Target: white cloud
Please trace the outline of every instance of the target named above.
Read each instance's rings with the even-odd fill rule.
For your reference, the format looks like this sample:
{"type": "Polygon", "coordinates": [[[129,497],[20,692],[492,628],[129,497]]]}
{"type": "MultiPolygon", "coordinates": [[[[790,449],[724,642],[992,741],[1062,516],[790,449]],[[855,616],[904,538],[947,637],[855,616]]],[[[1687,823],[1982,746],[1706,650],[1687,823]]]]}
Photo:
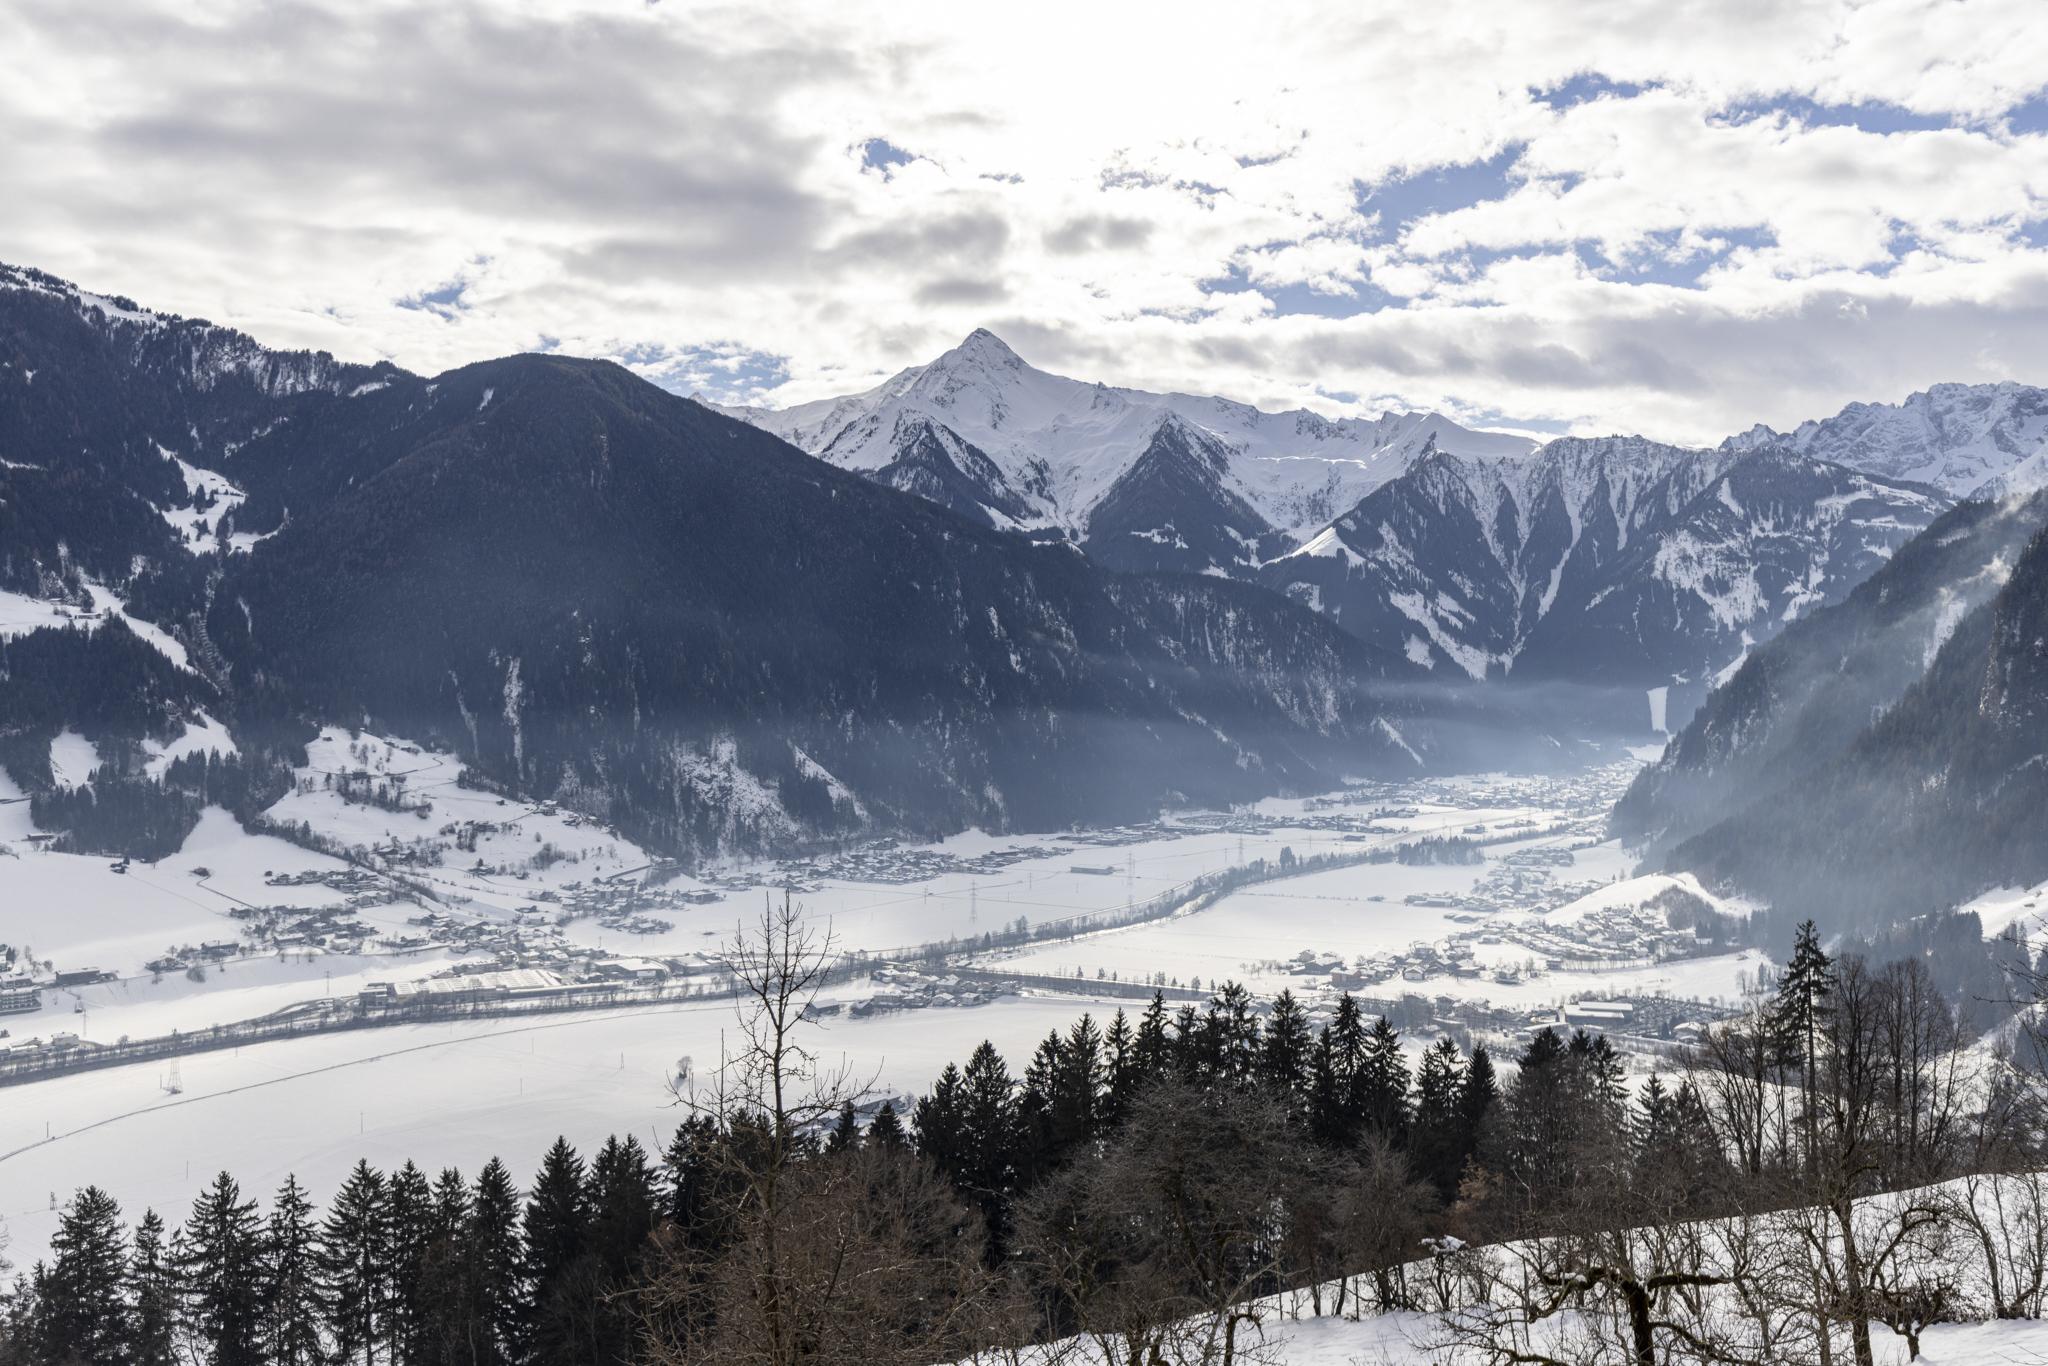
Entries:
{"type": "Polygon", "coordinates": [[[0,12],[1,256],[293,343],[430,370],[538,344],[623,357],[665,382],[798,399],[865,385],[988,324],[1038,363],[1095,378],[1336,409],[1331,392],[1702,441],[1760,418],[1781,424],[1943,379],[2048,378],[2048,256],[2020,231],[2048,215],[2048,134],[2012,131],[2005,118],[2048,79],[2048,32],[2033,0],[1875,0],[1871,3],[1310,5],[1252,24],[1237,5],[965,7],[896,2],[730,6],[602,0],[135,3],[120,8],[20,0],[0,12]],[[1512,168],[1453,203],[1360,193],[1391,178],[1492,160],[1512,168]],[[1885,134],[1844,125],[1877,103],[1945,127],[1885,134]],[[1557,108],[1531,95],[1592,75],[1591,97],[1557,108]],[[869,165],[876,138],[909,158],[869,165]]]}

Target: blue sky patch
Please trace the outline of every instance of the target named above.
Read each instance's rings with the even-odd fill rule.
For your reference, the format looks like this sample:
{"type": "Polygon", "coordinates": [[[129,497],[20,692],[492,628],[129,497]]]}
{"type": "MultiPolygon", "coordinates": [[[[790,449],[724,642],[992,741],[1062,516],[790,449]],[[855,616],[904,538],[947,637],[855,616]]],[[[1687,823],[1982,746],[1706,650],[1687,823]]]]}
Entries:
{"type": "Polygon", "coordinates": [[[2008,112],[2005,121],[2011,132],[2022,135],[2048,133],[2048,89],[2037,93],[2008,112]]]}
{"type": "Polygon", "coordinates": [[[1420,219],[1465,208],[1503,197],[1510,189],[1510,171],[1523,153],[1523,145],[1513,142],[1487,160],[1436,167],[1385,180],[1373,186],[1359,186],[1358,205],[1361,211],[1379,215],[1378,236],[1383,239],[1396,238],[1405,226],[1420,219]]]}
{"type": "Polygon", "coordinates": [[[881,138],[869,138],[862,146],[862,164],[865,168],[880,171],[886,178],[892,175],[895,168],[916,160],[915,155],[881,138]]]}
{"type": "Polygon", "coordinates": [[[1257,292],[1274,304],[1271,316],[1315,316],[1334,319],[1351,317],[1398,305],[1400,301],[1369,283],[1356,286],[1351,293],[1333,294],[1317,291],[1304,284],[1253,284],[1242,265],[1232,264],[1224,274],[1198,282],[1201,288],[1212,293],[1231,294],[1257,292]]]}
{"type": "Polygon", "coordinates": [[[1776,234],[1768,228],[1759,226],[1733,229],[1714,228],[1705,234],[1711,241],[1684,246],[1679,230],[1666,230],[1651,234],[1642,249],[1618,261],[1595,255],[1593,262],[1604,274],[1638,284],[1656,284],[1697,289],[1704,276],[1740,249],[1764,249],[1777,244],[1776,234]]]}
{"type": "Polygon", "coordinates": [[[1719,121],[1736,124],[1783,116],[1811,127],[1852,127],[1867,133],[1885,135],[1908,132],[1942,130],[1955,125],[1950,116],[1922,114],[1888,103],[1824,104],[1805,96],[1784,95],[1765,100],[1747,101],[1726,107],[1716,116],[1719,121]]]}
{"type": "Polygon", "coordinates": [[[723,404],[758,404],[765,392],[789,381],[788,358],[732,344],[673,347],[661,344],[640,344],[617,353],[613,358],[660,387],[675,393],[723,404]]]}
{"type": "Polygon", "coordinates": [[[397,307],[408,310],[430,312],[449,319],[466,310],[471,306],[464,298],[470,282],[457,280],[420,291],[395,301],[397,307]]]}
{"type": "Polygon", "coordinates": [[[1536,102],[1552,109],[1561,111],[1603,97],[1632,98],[1656,87],[1652,84],[1619,81],[1597,72],[1586,72],[1574,76],[1554,87],[1542,90],[1531,88],[1530,95],[1536,102]]]}

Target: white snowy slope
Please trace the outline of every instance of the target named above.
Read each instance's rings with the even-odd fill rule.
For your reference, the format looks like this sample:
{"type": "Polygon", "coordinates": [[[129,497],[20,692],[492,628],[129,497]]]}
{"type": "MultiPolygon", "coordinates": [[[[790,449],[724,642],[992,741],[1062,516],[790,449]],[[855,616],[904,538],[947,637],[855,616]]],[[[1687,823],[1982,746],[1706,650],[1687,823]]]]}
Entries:
{"type": "Polygon", "coordinates": [[[1298,549],[1265,565],[1260,581],[1336,618],[1347,630],[1431,667],[1440,660],[1476,678],[1506,674],[1632,683],[1654,691],[1704,680],[1785,623],[1847,592],[1949,504],[1937,493],[1771,447],[1750,453],[1682,449],[1631,437],[1555,440],[1530,457],[1508,460],[1433,452],[1298,549]]]}
{"type": "MultiPolygon", "coordinates": [[[[1536,444],[1522,436],[1469,430],[1435,413],[1388,413],[1375,420],[1332,420],[1304,410],[1272,413],[1226,399],[1123,389],[1059,376],[1032,367],[991,332],[980,330],[926,366],[908,368],[868,392],[781,409],[735,408],[725,410],[841,467],[870,474],[940,500],[978,504],[991,524],[1031,529],[1056,528],[1088,540],[1096,512],[1166,438],[1213,472],[1217,501],[1240,502],[1289,545],[1307,538],[1367,493],[1403,472],[1428,447],[1470,456],[1524,456],[1536,444]],[[927,471],[940,451],[952,468],[939,473],[958,498],[938,494],[927,471]]],[[[1134,530],[1156,532],[1163,543],[1192,529],[1164,523],[1134,530]]]]}
{"type": "Polygon", "coordinates": [[[1999,475],[1993,477],[1972,491],[1971,496],[1978,499],[1993,500],[2008,498],[2023,498],[2048,487],[2048,443],[2044,443],[2034,454],[1999,475]]]}
{"type": "Polygon", "coordinates": [[[186,371],[201,390],[212,389],[230,377],[241,376],[272,397],[338,387],[343,367],[324,353],[271,351],[244,334],[206,322],[148,309],[127,298],[103,296],[41,271],[0,263],[0,289],[46,295],[66,302],[85,319],[115,335],[131,340],[139,335],[158,334],[180,339],[175,363],[186,371]]]}
{"type": "MultiPolygon", "coordinates": [[[[158,509],[160,513],[176,532],[188,551],[197,554],[217,548],[223,526],[247,496],[241,489],[217,471],[196,467],[161,445],[158,449],[165,459],[175,464],[182,479],[190,505],[158,509]]],[[[245,535],[234,537],[235,549],[246,549],[259,537],[245,535]]]]}
{"type": "Polygon", "coordinates": [[[1760,424],[1724,442],[1724,449],[1743,452],[1778,445],[1887,478],[1932,484],[1955,496],[1991,496],[2015,490],[1997,488],[1994,482],[2048,447],[2048,389],[2010,382],[1987,384],[1938,383],[1898,404],[1852,403],[1832,418],[1804,422],[1792,432],[1782,433],[1760,424]]]}

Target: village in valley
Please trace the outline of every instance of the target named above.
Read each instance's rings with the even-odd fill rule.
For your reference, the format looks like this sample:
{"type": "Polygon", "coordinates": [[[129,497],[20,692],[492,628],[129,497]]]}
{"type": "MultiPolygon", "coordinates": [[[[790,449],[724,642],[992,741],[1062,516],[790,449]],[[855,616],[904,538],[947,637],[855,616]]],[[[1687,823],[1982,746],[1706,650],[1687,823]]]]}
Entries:
{"type": "Polygon", "coordinates": [[[1628,856],[1604,837],[1604,812],[1634,767],[1626,761],[1563,776],[1358,783],[1332,795],[1041,837],[963,836],[933,844],[869,838],[778,860],[734,860],[690,874],[633,846],[618,830],[552,802],[519,803],[468,784],[455,761],[404,743],[329,731],[311,750],[312,762],[258,831],[218,830],[216,852],[189,850],[151,866],[53,853],[42,831],[0,845],[25,868],[52,869],[74,905],[138,892],[208,909],[167,920],[204,929],[166,942],[81,935],[53,903],[24,942],[0,950],[0,1075],[40,1075],[128,1049],[182,1047],[331,1025],[678,999],[724,989],[721,945],[766,902],[789,898],[834,938],[845,984],[826,1009],[859,1018],[890,1011],[987,1006],[1021,993],[1101,997],[1142,1006],[1156,992],[1192,1001],[1237,980],[1263,1001],[1287,990],[1317,1019],[1346,992],[1416,1036],[1511,1038],[1552,1023],[1615,1032],[1657,1049],[1688,1039],[1736,999],[1743,915],[1682,878],[1629,878],[1628,856]],[[1213,951],[1180,952],[1255,904],[1268,919],[1267,955],[1219,964],[1213,951]]]}

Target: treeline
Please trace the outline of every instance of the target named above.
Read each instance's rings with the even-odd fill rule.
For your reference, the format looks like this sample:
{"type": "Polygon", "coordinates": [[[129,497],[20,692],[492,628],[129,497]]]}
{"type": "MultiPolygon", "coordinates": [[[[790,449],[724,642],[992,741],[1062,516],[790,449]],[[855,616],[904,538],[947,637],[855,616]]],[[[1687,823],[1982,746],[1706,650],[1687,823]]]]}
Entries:
{"type": "Polygon", "coordinates": [[[171,742],[206,709],[222,710],[222,698],[200,677],[179,668],[117,617],[91,628],[43,628],[0,643],[0,765],[31,797],[35,826],[58,836],[55,846],[65,851],[153,859],[176,853],[208,804],[220,805],[247,821],[290,789],[293,762],[303,762],[302,737],[250,727],[239,755],[197,754],[174,760],[155,776],[148,772],[148,742],[171,742]],[[50,765],[51,744],[67,726],[78,731],[92,744],[99,759],[87,783],[59,786],[50,765]]]}
{"type": "Polygon", "coordinates": [[[737,1044],[686,1098],[690,1114],[658,1159],[631,1138],[608,1140],[589,1162],[558,1140],[523,1195],[496,1159],[475,1177],[357,1166],[322,1218],[289,1179],[264,1212],[223,1173],[175,1231],[150,1212],[130,1231],[106,1193],[89,1187],[67,1205],[49,1259],[19,1277],[0,1312],[0,1366],[377,1363],[399,1366],[945,1361],[992,1349],[1019,1358],[1080,1335],[1113,1363],[1237,1360],[1262,1331],[1263,1297],[1299,1290],[1317,1313],[1432,1307],[1467,1346],[1512,1353],[1538,1322],[1570,1311],[1593,1359],[1672,1361],[1829,1359],[1837,1335],[1869,1362],[1871,1321],[1917,1329],[1945,1315],[2019,1313],[2039,1304],[2048,1267],[2048,1224],[1990,1225],[1976,1209],[1915,1196],[1859,1216],[1858,1203],[1961,1175],[2039,1165],[2041,1116],[2026,1075],[1981,1051],[1917,960],[1830,959],[1809,925],[1771,995],[1714,1033],[1670,1082],[1654,1074],[1633,1090],[1605,1038],[1537,1031],[1503,1084],[1486,1052],[1439,1039],[1412,1063],[1397,1032],[1344,997],[1320,1027],[1285,993],[1263,1012],[1234,984],[1202,1006],[1080,1020],[1040,1044],[1019,1074],[987,1042],[944,1071],[907,1117],[884,1103],[865,1124],[857,1086],[818,1065],[802,1038],[832,951],[770,915],[757,948],[734,955],[744,1002],[737,1044]],[[1926,1240],[1945,1219],[2029,1274],[1994,1282],[1995,1305],[1974,1304],[1926,1240]],[[1520,1279],[1476,1277],[1457,1248],[1514,1248],[1520,1279]],[[1780,1243],[1736,1242],[1771,1211],[1799,1211],[1780,1243]]]}
{"type": "Polygon", "coordinates": [[[154,861],[177,853],[207,805],[219,805],[250,825],[262,810],[290,790],[294,772],[288,759],[266,751],[226,756],[210,751],[174,759],[159,777],[107,763],[96,769],[88,783],[76,787],[50,786],[32,793],[31,817],[38,828],[56,833],[55,847],[68,852],[108,854],[154,861]]]}

